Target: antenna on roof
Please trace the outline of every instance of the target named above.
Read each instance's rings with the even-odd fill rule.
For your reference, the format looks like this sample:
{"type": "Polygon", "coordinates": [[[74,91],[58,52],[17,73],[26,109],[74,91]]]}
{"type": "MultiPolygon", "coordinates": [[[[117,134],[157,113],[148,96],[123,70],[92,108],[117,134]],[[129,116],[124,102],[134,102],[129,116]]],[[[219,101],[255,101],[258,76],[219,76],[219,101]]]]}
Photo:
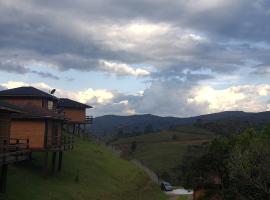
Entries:
{"type": "Polygon", "coordinates": [[[53,95],[56,91],[56,89],[52,89],[54,90],[50,90],[52,91],[49,93],[53,95]]]}

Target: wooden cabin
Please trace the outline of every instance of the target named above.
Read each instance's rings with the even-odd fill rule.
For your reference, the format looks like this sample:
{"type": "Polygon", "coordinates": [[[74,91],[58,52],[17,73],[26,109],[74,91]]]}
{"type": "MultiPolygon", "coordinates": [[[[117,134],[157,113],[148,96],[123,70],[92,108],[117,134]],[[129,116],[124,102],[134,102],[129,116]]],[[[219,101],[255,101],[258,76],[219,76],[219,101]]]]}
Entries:
{"type": "Polygon", "coordinates": [[[29,142],[30,148],[33,151],[61,150],[61,145],[60,141],[62,136],[62,124],[64,119],[62,114],[57,113],[49,110],[37,108],[33,106],[27,106],[20,106],[26,112],[21,115],[14,114],[12,119],[11,128],[11,137],[22,138],[26,137],[29,138],[29,142]]]}
{"type": "Polygon", "coordinates": [[[11,127],[11,137],[20,138],[29,138],[30,145],[30,149],[39,151],[41,150],[45,150],[50,147],[53,148],[53,144],[57,144],[58,141],[61,136],[61,128],[64,117],[55,109],[59,98],[54,97],[54,96],[33,87],[20,87],[18,88],[0,91],[0,99],[6,102],[20,107],[24,111],[24,115],[15,115],[12,120],[11,127]]]}
{"type": "Polygon", "coordinates": [[[10,136],[16,138],[29,138],[29,147],[32,152],[46,152],[45,159],[48,159],[48,152],[53,152],[53,159],[55,159],[55,153],[59,151],[59,170],[61,169],[62,155],[63,150],[69,150],[73,148],[73,141],[72,137],[62,137],[62,127],[64,119],[64,115],[58,111],[56,107],[59,100],[58,98],[50,94],[40,90],[33,87],[21,87],[17,88],[0,91],[0,99],[10,104],[17,106],[25,112],[20,115],[14,115],[11,122],[10,136]]]}
{"type": "Polygon", "coordinates": [[[13,113],[22,113],[22,110],[14,106],[1,101],[0,102],[0,165],[1,169],[0,176],[0,192],[5,192],[6,188],[7,176],[8,165],[16,162],[23,161],[29,159],[30,154],[29,147],[29,140],[26,138],[22,139],[14,138],[10,137],[11,121],[11,117],[13,113]]]}
{"type": "Polygon", "coordinates": [[[92,124],[93,120],[93,116],[87,116],[86,113],[86,109],[91,108],[93,107],[70,99],[66,98],[61,98],[59,102],[58,103],[57,108],[63,112],[65,116],[66,120],[65,127],[67,131],[75,135],[80,135],[85,133],[86,131],[86,125],[88,124],[92,124]]]}

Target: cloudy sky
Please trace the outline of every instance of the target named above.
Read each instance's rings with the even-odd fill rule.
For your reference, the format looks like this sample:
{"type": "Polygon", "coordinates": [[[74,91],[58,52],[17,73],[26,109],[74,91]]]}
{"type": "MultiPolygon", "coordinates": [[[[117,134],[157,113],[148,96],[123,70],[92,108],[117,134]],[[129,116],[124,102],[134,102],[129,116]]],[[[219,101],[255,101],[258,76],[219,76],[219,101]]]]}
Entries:
{"type": "Polygon", "coordinates": [[[26,85],[31,85],[47,91],[53,88],[57,89],[56,95],[60,97],[68,97],[95,106],[90,112],[96,116],[107,114],[115,114],[124,115],[149,113],[164,116],[176,116],[183,117],[228,110],[241,110],[253,112],[270,110],[270,0],[105,0],[29,0],[25,1],[17,0],[0,0],[0,89],[10,88],[26,85]]]}

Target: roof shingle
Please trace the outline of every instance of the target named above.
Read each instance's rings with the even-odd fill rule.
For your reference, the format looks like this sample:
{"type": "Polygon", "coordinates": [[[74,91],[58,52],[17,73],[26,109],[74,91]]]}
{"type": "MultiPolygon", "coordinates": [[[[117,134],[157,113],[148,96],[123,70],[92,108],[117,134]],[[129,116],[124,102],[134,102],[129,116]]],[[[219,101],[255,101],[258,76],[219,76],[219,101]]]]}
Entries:
{"type": "Polygon", "coordinates": [[[93,107],[86,104],[81,103],[67,98],[60,98],[60,102],[59,100],[57,107],[58,105],[58,108],[80,108],[84,109],[87,108],[91,108],[93,107]]]}
{"type": "Polygon", "coordinates": [[[17,88],[5,90],[0,91],[0,97],[19,97],[41,97],[53,100],[58,100],[58,98],[50,94],[36,88],[32,87],[19,87],[17,88]]]}

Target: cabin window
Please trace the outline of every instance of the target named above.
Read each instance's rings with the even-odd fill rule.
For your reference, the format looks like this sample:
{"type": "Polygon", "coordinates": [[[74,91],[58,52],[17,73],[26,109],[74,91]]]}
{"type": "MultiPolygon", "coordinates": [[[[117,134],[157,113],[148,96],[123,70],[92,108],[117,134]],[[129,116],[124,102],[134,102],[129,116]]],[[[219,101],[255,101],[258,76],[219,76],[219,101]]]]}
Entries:
{"type": "Polygon", "coordinates": [[[48,109],[51,110],[53,109],[53,102],[52,101],[48,101],[48,109]]]}

